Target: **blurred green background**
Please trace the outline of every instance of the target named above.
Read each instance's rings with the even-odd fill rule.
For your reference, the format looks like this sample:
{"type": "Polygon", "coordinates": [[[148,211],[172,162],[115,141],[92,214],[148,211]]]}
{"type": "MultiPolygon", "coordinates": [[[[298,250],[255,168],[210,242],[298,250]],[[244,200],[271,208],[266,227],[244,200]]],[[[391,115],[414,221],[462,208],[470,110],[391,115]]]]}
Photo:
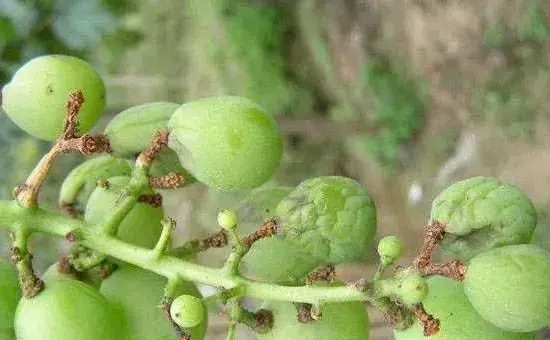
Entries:
{"type": "MultiPolygon", "coordinates": [[[[62,53],[84,57],[100,71],[108,86],[108,113],[97,131],[116,113],[132,105],[161,100],[184,102],[211,95],[231,94],[249,97],[267,108],[278,120],[286,141],[283,162],[271,184],[295,185],[306,178],[319,175],[337,174],[359,179],[372,193],[378,205],[379,236],[396,231],[406,242],[408,259],[420,243],[432,198],[448,184],[473,175],[492,175],[520,186],[536,204],[540,213],[540,226],[534,242],[550,247],[550,190],[550,113],[550,2],[533,0],[451,1],[425,0],[278,0],[114,0],[0,0],[0,85],[8,82],[13,71],[28,59],[41,54],[62,53]]],[[[214,229],[217,210],[232,206],[247,193],[221,194],[196,185],[184,190],[167,193],[171,200],[167,209],[182,225],[180,239],[204,235],[214,229]]],[[[23,134],[5,115],[0,115],[0,138],[2,177],[0,181],[0,198],[9,198],[13,186],[23,181],[48,145],[23,134]]],[[[71,154],[57,163],[41,196],[43,203],[55,208],[59,185],[68,171],[84,158],[71,154]]],[[[368,257],[363,264],[344,266],[340,271],[344,278],[354,278],[372,270],[368,257]]],[[[374,317],[373,339],[389,338],[389,332],[374,317]]],[[[43,259],[42,268],[57,254],[52,246],[43,259]]],[[[216,265],[220,259],[210,253],[202,260],[216,265]]]]}

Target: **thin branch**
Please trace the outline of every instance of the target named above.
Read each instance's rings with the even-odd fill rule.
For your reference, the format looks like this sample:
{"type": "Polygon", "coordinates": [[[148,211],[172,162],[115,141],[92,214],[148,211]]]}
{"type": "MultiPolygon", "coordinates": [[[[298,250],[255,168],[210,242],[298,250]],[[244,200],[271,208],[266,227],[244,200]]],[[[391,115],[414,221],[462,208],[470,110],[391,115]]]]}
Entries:
{"type": "Polygon", "coordinates": [[[263,223],[257,230],[246,237],[243,241],[244,245],[249,249],[253,243],[261,239],[273,236],[279,233],[279,228],[277,222],[272,219],[263,223]]]}
{"type": "Polygon", "coordinates": [[[156,177],[151,177],[149,181],[151,187],[159,189],[175,189],[183,187],[186,183],[185,177],[180,173],[176,171],[173,171],[164,176],[156,177]]]}

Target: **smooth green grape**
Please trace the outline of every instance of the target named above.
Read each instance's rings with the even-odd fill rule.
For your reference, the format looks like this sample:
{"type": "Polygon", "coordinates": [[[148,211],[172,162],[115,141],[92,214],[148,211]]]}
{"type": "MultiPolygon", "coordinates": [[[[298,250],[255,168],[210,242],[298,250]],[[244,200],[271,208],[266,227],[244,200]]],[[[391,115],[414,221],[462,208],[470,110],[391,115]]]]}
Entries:
{"type": "MultiPolygon", "coordinates": [[[[118,227],[117,236],[122,240],[142,247],[151,248],[155,245],[161,233],[162,229],[161,221],[164,215],[162,207],[154,207],[149,204],[138,202],[128,214],[118,227]]],[[[85,221],[92,225],[99,225],[113,208],[121,197],[121,190],[129,183],[130,177],[119,176],[121,177],[113,177],[108,179],[108,187],[97,186],[89,198],[85,213],[85,221]]],[[[152,193],[152,191],[147,191],[142,194],[152,193]]]]}
{"type": "Polygon", "coordinates": [[[97,72],[85,61],[74,57],[61,55],[46,55],[32,59],[20,68],[14,75],[11,81],[2,89],[2,105],[9,117],[22,129],[33,136],[44,140],[53,141],[61,134],[67,113],[67,103],[71,92],[81,90],[85,101],[78,114],[78,132],[84,133],[90,130],[104,113],[105,99],[105,87],[103,81],[97,72]]]}
{"type": "Polygon", "coordinates": [[[61,339],[82,340],[113,340],[128,339],[125,332],[121,313],[95,289],[79,281],[62,278],[50,281],[42,292],[30,299],[22,298],[17,307],[15,319],[15,332],[18,340],[57,340],[61,339]]]}
{"type": "Polygon", "coordinates": [[[83,282],[94,288],[99,289],[102,279],[98,272],[90,270],[84,272],[72,273],[63,273],[59,271],[58,262],[57,262],[48,267],[42,276],[42,280],[47,284],[52,281],[61,279],[65,279],[78,280],[83,282]]]}
{"type": "Polygon", "coordinates": [[[168,122],[175,111],[180,105],[175,103],[167,102],[153,102],[132,107],[125,110],[116,115],[109,123],[105,129],[104,133],[108,136],[112,149],[116,154],[125,155],[131,155],[141,152],[150,144],[155,131],[167,127],[168,122]]]}
{"type": "Polygon", "coordinates": [[[4,339],[3,334],[6,340],[15,339],[14,330],[14,324],[13,322],[17,305],[21,296],[20,289],[15,270],[7,261],[0,259],[0,339],[4,339]]]}
{"type": "Polygon", "coordinates": [[[170,313],[172,320],[181,327],[186,328],[190,328],[195,327],[201,323],[204,318],[205,312],[205,308],[203,303],[201,299],[195,296],[185,294],[177,297],[172,303],[170,309],[170,313]]]}
{"type": "Polygon", "coordinates": [[[279,186],[277,187],[271,187],[254,189],[237,205],[236,210],[238,216],[243,220],[258,224],[263,222],[275,216],[275,210],[280,201],[289,194],[295,188],[291,187],[279,186]]]}
{"type": "Polygon", "coordinates": [[[66,205],[85,204],[96,187],[98,182],[103,179],[105,180],[111,177],[120,176],[127,176],[131,175],[132,169],[131,163],[127,160],[114,157],[110,155],[103,155],[86,160],[76,167],[68,174],[64,181],[60,190],[59,201],[60,205],[66,205]]]}
{"type": "MultiPolygon", "coordinates": [[[[166,317],[158,307],[163,295],[163,289],[167,283],[166,279],[155,274],[133,266],[123,266],[108,277],[102,284],[100,289],[101,293],[116,304],[123,312],[128,327],[129,339],[136,340],[174,340],[174,332],[166,317]]],[[[195,327],[188,329],[193,340],[200,340],[204,338],[207,326],[207,309],[203,308],[202,321],[195,327]]],[[[190,295],[201,299],[200,293],[194,284],[189,282],[183,282],[174,294],[181,295],[190,295]]]]}
{"type": "Polygon", "coordinates": [[[319,260],[306,253],[302,252],[291,244],[279,237],[274,236],[262,239],[254,243],[248,253],[245,255],[241,264],[243,270],[250,276],[263,279],[268,282],[284,284],[297,284],[309,273],[322,263],[319,260]]]}
{"type": "Polygon", "coordinates": [[[348,178],[336,176],[327,176],[309,179],[303,182],[277,205],[276,214],[280,221],[282,232],[286,240],[296,247],[327,263],[334,264],[356,260],[363,256],[367,248],[371,245],[376,229],[376,216],[375,205],[368,192],[355,180],[348,178]]]}
{"type": "Polygon", "coordinates": [[[518,332],[532,332],[550,325],[550,281],[547,276],[550,271],[550,252],[535,245],[526,244],[524,245],[513,245],[494,249],[473,258],[469,263],[464,282],[464,289],[470,301],[479,314],[492,323],[500,328],[518,332]]]}
{"type": "Polygon", "coordinates": [[[431,314],[440,321],[440,329],[438,333],[428,337],[423,334],[423,326],[415,318],[413,325],[409,328],[405,330],[395,330],[394,335],[396,340],[419,340],[423,339],[460,340],[472,340],[476,339],[493,340],[535,340],[534,334],[520,333],[514,333],[500,329],[483,319],[472,306],[464,293],[463,284],[457,281],[447,278],[439,276],[432,276],[427,279],[429,290],[427,295],[422,301],[423,305],[427,312],[431,314]]]}
{"type": "Polygon", "coordinates": [[[340,303],[323,304],[322,309],[322,315],[320,320],[304,323],[300,323],[297,319],[297,308],[292,302],[282,302],[268,301],[261,307],[273,312],[274,323],[272,329],[265,333],[257,334],[257,340],[287,340],[291,339],[310,340],[364,340],[369,338],[369,318],[363,303],[359,301],[340,303]]]}
{"type": "Polygon", "coordinates": [[[447,233],[443,243],[443,249],[450,251],[463,260],[468,260],[474,256],[490,249],[507,245],[529,243],[537,223],[537,214],[532,203],[518,187],[487,177],[474,177],[456,183],[446,189],[435,198],[432,205],[431,220],[443,223],[446,227],[447,233]]]}
{"type": "Polygon", "coordinates": [[[238,220],[236,215],[233,211],[229,210],[221,210],[218,215],[217,220],[219,226],[226,230],[230,231],[235,229],[236,228],[238,224],[238,220]]]}
{"type": "Polygon", "coordinates": [[[403,280],[400,285],[399,294],[404,304],[408,306],[412,306],[421,303],[428,293],[428,285],[426,281],[422,276],[418,275],[407,275],[403,280]]]}
{"type": "Polygon", "coordinates": [[[387,265],[391,265],[401,256],[402,252],[402,247],[401,242],[398,237],[394,235],[386,236],[379,241],[377,250],[378,250],[382,264],[387,265]]]}
{"type": "Polygon", "coordinates": [[[177,152],[182,163],[199,181],[213,188],[225,191],[256,188],[266,182],[274,173],[280,162],[282,154],[282,139],[275,121],[272,116],[252,101],[241,97],[221,96],[194,101],[183,105],[176,110],[168,125],[171,132],[169,146],[177,152]]]}

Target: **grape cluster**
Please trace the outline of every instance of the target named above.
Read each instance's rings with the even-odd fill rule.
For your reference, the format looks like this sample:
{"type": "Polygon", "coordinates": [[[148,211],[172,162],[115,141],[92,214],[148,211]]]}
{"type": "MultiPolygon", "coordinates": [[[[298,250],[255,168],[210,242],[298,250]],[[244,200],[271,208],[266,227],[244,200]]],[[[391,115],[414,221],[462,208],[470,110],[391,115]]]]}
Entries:
{"type": "MultiPolygon", "coordinates": [[[[216,298],[231,304],[231,317],[256,329],[258,339],[360,340],[369,338],[369,317],[359,296],[381,308],[396,327],[396,340],[426,339],[425,321],[436,316],[441,324],[432,336],[441,339],[492,339],[514,340],[533,339],[537,331],[550,325],[550,252],[529,243],[538,219],[532,202],[516,187],[488,177],[477,177],[458,182],[442,192],[433,202],[429,224],[442,227],[441,235],[424,243],[433,246],[438,242],[455,257],[461,272],[451,276],[441,264],[430,269],[431,253],[407,268],[398,267],[392,278],[383,278],[384,271],[396,264],[404,249],[395,234],[382,237],[377,247],[381,262],[372,282],[354,282],[355,290],[334,279],[334,265],[361,260],[374,241],[377,225],[376,208],[369,191],[353,179],[340,176],[320,176],[303,181],[295,187],[260,187],[272,177],[282,157],[282,139],[274,118],[254,102],[241,97],[223,96],[184,103],[158,102],[136,106],[119,113],[103,131],[110,142],[112,154],[89,158],[68,175],[61,189],[59,203],[69,213],[86,221],[84,234],[101,235],[118,246],[124,241],[126,259],[138,256],[128,263],[112,258],[77,243],[63,262],[50,267],[42,277],[46,288],[33,297],[21,297],[20,286],[27,284],[23,265],[18,264],[20,283],[11,265],[0,260],[0,340],[174,339],[174,330],[195,340],[204,339],[208,321],[208,298],[204,299],[195,284],[182,279],[183,274],[151,269],[160,264],[177,267],[176,250],[170,246],[171,221],[165,219],[160,190],[199,182],[217,191],[247,191],[249,195],[232,210],[221,210],[217,220],[221,228],[217,244],[232,239],[234,248],[221,271],[186,263],[210,278],[223,275],[223,288],[216,298]],[[289,290],[287,301],[264,301],[260,311],[270,311],[274,320],[261,324],[252,312],[241,310],[238,298],[229,294],[238,289],[227,282],[272,289],[289,290]],[[316,291],[323,286],[349,295],[326,302],[325,296],[306,299],[299,295],[304,287],[316,291]],[[243,221],[264,225],[246,237],[239,234],[239,224],[243,221]],[[70,261],[83,257],[93,262],[89,267],[77,268],[70,261]],[[167,139],[151,146],[150,142],[163,136],[167,139]]],[[[75,139],[90,130],[103,113],[105,98],[103,82],[90,65],[74,57],[45,56],[28,61],[2,90],[3,107],[13,121],[32,136],[61,143],[69,93],[80,90],[84,98],[75,131],[69,137],[75,139]]],[[[189,243],[203,251],[217,242],[189,243]]],[[[32,257],[15,248],[14,261],[32,257]]],[[[78,235],[63,234],[78,241],[78,235]]]]}

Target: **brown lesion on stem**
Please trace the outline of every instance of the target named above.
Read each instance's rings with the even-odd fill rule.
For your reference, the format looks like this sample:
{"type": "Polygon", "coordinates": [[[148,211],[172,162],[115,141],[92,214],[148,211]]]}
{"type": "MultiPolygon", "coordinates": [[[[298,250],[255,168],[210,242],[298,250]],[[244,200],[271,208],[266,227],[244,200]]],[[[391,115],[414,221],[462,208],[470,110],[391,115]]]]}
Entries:
{"type": "Polygon", "coordinates": [[[190,334],[186,332],[180,327],[174,321],[171,317],[170,312],[170,308],[172,303],[174,299],[170,297],[164,297],[161,303],[162,309],[163,312],[174,331],[177,337],[177,340],[191,340],[191,334],[190,334]]]}
{"type": "Polygon", "coordinates": [[[110,145],[108,139],[103,135],[94,136],[86,134],[81,137],[78,133],[78,124],[77,120],[78,114],[84,102],[84,97],[81,90],[69,94],[67,106],[67,115],[62,133],[48,153],[42,158],[25,182],[14,190],[14,195],[21,206],[29,208],[37,206],[39,191],[47,176],[56,158],[64,153],[77,152],[87,156],[96,153],[107,152],[111,151],[110,145]]]}
{"type": "Polygon", "coordinates": [[[310,285],[316,282],[322,282],[333,283],[336,276],[335,266],[331,264],[329,264],[318,267],[308,274],[305,279],[305,284],[310,285]]]}
{"type": "Polygon", "coordinates": [[[252,244],[261,239],[273,236],[279,233],[279,227],[277,221],[273,219],[270,219],[265,222],[255,231],[244,238],[243,243],[245,247],[250,248],[252,244]]]}
{"type": "Polygon", "coordinates": [[[154,194],[143,194],[139,196],[137,201],[143,203],[149,204],[151,206],[155,208],[161,207],[163,202],[163,198],[161,194],[156,193],[154,194]]]}
{"type": "Polygon", "coordinates": [[[38,277],[34,271],[32,263],[32,255],[28,250],[27,243],[29,235],[28,231],[21,225],[10,234],[12,244],[10,258],[11,262],[15,265],[18,273],[18,277],[22,290],[24,298],[32,298],[42,291],[44,287],[44,282],[38,277]]]}
{"type": "Polygon", "coordinates": [[[424,336],[431,336],[435,335],[439,332],[440,328],[440,324],[439,320],[435,318],[430,314],[426,312],[422,304],[417,304],[410,309],[415,315],[419,321],[423,325],[424,331],[424,336]]]}
{"type": "Polygon", "coordinates": [[[219,231],[210,236],[199,241],[200,245],[200,250],[203,251],[212,248],[221,248],[227,246],[228,244],[227,232],[223,229],[219,231]]]}
{"type": "Polygon", "coordinates": [[[161,129],[156,131],[149,146],[142,152],[139,155],[136,160],[136,166],[149,167],[155,158],[162,149],[164,147],[168,144],[169,131],[166,129],[161,129]]]}
{"type": "Polygon", "coordinates": [[[184,186],[186,182],[185,177],[180,173],[176,171],[173,171],[164,176],[156,177],[151,177],[149,181],[151,186],[151,187],[159,189],[175,189],[180,188],[184,186]]]}
{"type": "Polygon", "coordinates": [[[457,260],[444,263],[432,263],[431,261],[435,251],[444,238],[446,233],[446,226],[438,221],[434,221],[426,226],[426,233],[423,244],[419,252],[413,262],[413,266],[423,273],[424,276],[439,275],[447,277],[456,280],[463,280],[467,267],[467,265],[457,260]]]}

